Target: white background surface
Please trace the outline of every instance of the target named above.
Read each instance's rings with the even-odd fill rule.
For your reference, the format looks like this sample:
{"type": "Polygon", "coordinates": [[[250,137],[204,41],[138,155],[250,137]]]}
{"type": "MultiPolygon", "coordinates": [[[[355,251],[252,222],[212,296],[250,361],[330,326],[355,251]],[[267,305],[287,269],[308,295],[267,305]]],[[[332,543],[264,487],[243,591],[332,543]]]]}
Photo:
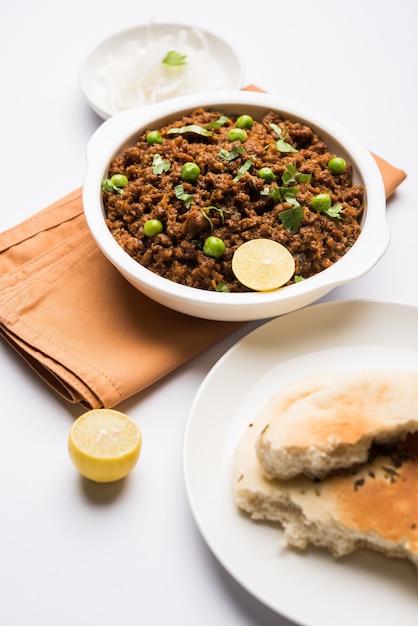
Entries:
{"type": "MultiPolygon", "coordinates": [[[[367,298],[418,304],[417,277],[418,185],[416,80],[418,5],[411,1],[352,0],[348,2],[300,0],[296,3],[266,0],[261,4],[213,0],[209,5],[188,2],[88,1],[17,0],[3,9],[0,24],[0,65],[1,69],[0,164],[1,190],[0,231],[10,227],[83,184],[86,141],[102,121],[87,107],[78,85],[78,68],[85,54],[101,39],[119,29],[150,20],[193,23],[218,32],[236,46],[246,62],[246,83],[256,83],[272,93],[283,94],[325,112],[350,129],[370,149],[409,174],[387,206],[392,238],[386,257],[364,278],[333,291],[326,299],[367,298]]],[[[0,448],[0,623],[8,626],[131,625],[166,625],[286,626],[290,623],[260,604],[242,589],[217,562],[201,538],[188,507],[182,473],[182,443],[188,412],[202,380],[221,355],[241,336],[255,326],[250,324],[149,389],[118,406],[140,424],[144,440],[143,452],[137,468],[127,481],[117,485],[95,486],[81,480],[68,459],[66,448],[68,432],[74,418],[84,411],[56,397],[3,341],[0,345],[1,388],[2,400],[0,448]]]]}

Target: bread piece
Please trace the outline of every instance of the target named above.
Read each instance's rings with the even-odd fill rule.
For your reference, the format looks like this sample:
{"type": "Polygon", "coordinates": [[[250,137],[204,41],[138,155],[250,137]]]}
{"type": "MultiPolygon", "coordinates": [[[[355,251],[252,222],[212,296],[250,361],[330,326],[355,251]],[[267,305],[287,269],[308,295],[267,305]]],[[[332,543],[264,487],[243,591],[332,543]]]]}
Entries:
{"type": "Polygon", "coordinates": [[[404,438],[407,434],[418,431],[418,372],[385,370],[364,370],[346,375],[335,381],[331,380],[329,385],[298,400],[284,411],[276,409],[276,398],[272,399],[261,413],[265,424],[256,444],[258,459],[266,476],[286,479],[302,474],[312,477],[321,477],[333,470],[365,462],[373,442],[384,444],[404,438]]]}
{"type": "MultiPolygon", "coordinates": [[[[361,547],[366,547],[383,553],[388,556],[409,559],[418,569],[418,435],[409,435],[404,443],[385,454],[381,452],[354,470],[340,470],[321,480],[300,476],[289,480],[267,479],[261,470],[255,450],[255,442],[266,424],[264,415],[259,415],[246,430],[237,447],[233,467],[233,491],[237,506],[256,520],[269,520],[279,522],[284,530],[284,539],[288,546],[304,549],[310,544],[326,548],[336,557],[341,557],[361,547]]],[[[292,390],[287,389],[282,392],[285,405],[292,390]]]]}

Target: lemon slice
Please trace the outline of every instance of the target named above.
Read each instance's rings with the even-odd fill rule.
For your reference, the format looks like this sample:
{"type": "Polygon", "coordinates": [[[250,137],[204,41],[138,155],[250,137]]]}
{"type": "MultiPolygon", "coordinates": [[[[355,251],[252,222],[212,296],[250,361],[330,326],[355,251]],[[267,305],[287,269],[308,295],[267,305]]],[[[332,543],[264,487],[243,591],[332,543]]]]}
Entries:
{"type": "Polygon", "coordinates": [[[129,474],[135,466],[138,460],[141,448],[142,439],[140,431],[135,422],[122,413],[111,409],[93,409],[83,414],[73,423],[68,440],[68,451],[73,464],[84,477],[97,482],[112,482],[123,478],[129,474]]]}
{"type": "Polygon", "coordinates": [[[276,289],[282,286],[293,276],[295,269],[295,263],[293,258],[289,251],[281,244],[272,240],[260,238],[248,241],[238,247],[233,256],[232,261],[232,270],[238,280],[247,287],[256,291],[268,291],[276,289]]]}

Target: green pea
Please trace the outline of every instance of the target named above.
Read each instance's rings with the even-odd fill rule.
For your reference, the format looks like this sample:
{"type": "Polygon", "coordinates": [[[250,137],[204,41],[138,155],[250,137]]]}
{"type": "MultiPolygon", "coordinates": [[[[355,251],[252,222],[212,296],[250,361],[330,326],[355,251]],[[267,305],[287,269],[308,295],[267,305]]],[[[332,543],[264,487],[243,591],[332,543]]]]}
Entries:
{"type": "Polygon", "coordinates": [[[328,210],[332,205],[332,201],[330,195],[326,193],[322,193],[313,197],[311,201],[311,205],[313,209],[319,212],[323,212],[328,210]]]}
{"type": "Polygon", "coordinates": [[[216,259],[221,257],[225,250],[225,244],[223,240],[215,236],[208,236],[204,242],[203,247],[203,251],[205,255],[216,259]]]}
{"type": "Polygon", "coordinates": [[[182,179],[188,182],[195,182],[200,174],[200,167],[196,163],[192,162],[188,162],[183,165],[181,172],[182,179]]]}
{"type": "Polygon", "coordinates": [[[341,174],[345,172],[346,168],[346,161],[341,157],[333,157],[328,163],[328,169],[334,174],[341,174]]]}
{"type": "Polygon", "coordinates": [[[243,129],[251,129],[253,125],[254,121],[252,117],[244,114],[244,115],[239,116],[236,121],[236,127],[243,129]]]}
{"type": "Polygon", "coordinates": [[[119,174],[114,174],[110,179],[112,184],[116,187],[121,188],[119,187],[124,187],[128,185],[128,179],[125,175],[119,174]]]}
{"type": "Polygon", "coordinates": [[[153,237],[163,231],[163,225],[160,220],[156,219],[150,219],[145,222],[144,227],[144,234],[148,237],[153,237]]]}
{"type": "Polygon", "coordinates": [[[245,130],[240,128],[232,128],[228,133],[228,140],[232,142],[235,141],[239,141],[243,144],[247,139],[247,134],[245,130]]]}
{"type": "Polygon", "coordinates": [[[162,137],[159,131],[150,131],[147,135],[147,143],[151,145],[155,143],[161,144],[162,142],[162,137]]]}
{"type": "Polygon", "coordinates": [[[260,178],[261,178],[267,182],[272,182],[275,178],[275,176],[271,168],[267,167],[264,167],[259,170],[258,174],[260,178]]]}

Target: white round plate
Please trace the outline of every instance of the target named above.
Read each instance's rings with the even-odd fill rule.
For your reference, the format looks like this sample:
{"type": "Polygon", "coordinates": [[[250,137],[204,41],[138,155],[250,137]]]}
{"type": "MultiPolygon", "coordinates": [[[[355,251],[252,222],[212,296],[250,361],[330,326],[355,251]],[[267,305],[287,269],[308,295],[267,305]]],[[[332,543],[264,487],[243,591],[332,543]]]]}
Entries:
{"type": "MultiPolygon", "coordinates": [[[[154,76],[158,71],[160,61],[156,58],[157,54],[161,55],[161,62],[165,55],[172,50],[181,54],[186,53],[186,63],[200,64],[200,71],[189,80],[181,83],[177,95],[187,95],[201,91],[238,90],[244,86],[244,69],[243,64],[236,50],[226,41],[217,35],[203,28],[184,24],[150,22],[115,33],[102,41],[91,50],[81,65],[79,76],[81,88],[92,109],[104,120],[123,109],[155,104],[156,100],[141,102],[141,91],[138,87],[138,98],[125,107],[117,106],[109,92],[109,87],[129,93],[129,98],[133,97],[128,80],[135,81],[135,76],[147,75],[154,76]],[[108,74],[110,67],[115,67],[115,58],[122,54],[123,62],[110,81],[108,74]],[[139,58],[137,46],[141,47],[142,52],[139,58]]],[[[173,97],[173,91],[168,89],[168,84],[162,83],[158,101],[173,97]],[[167,89],[166,95],[162,94],[162,89],[167,89]]]]}
{"type": "Polygon", "coordinates": [[[277,318],[265,324],[242,339],[221,358],[205,379],[193,403],[185,432],[183,461],[186,488],[192,512],[205,541],[223,566],[245,589],[273,610],[303,626],[353,626],[363,618],[381,626],[415,623],[418,609],[418,573],[410,562],[386,557],[373,551],[360,550],[339,560],[333,558],[325,549],[313,548],[300,552],[281,547],[282,533],[279,526],[269,523],[256,523],[238,511],[232,496],[232,459],[239,439],[256,414],[279,388],[291,381],[309,373],[333,371],[352,371],[368,368],[384,368],[418,370],[418,307],[373,301],[349,301],[317,304],[277,318]]]}

